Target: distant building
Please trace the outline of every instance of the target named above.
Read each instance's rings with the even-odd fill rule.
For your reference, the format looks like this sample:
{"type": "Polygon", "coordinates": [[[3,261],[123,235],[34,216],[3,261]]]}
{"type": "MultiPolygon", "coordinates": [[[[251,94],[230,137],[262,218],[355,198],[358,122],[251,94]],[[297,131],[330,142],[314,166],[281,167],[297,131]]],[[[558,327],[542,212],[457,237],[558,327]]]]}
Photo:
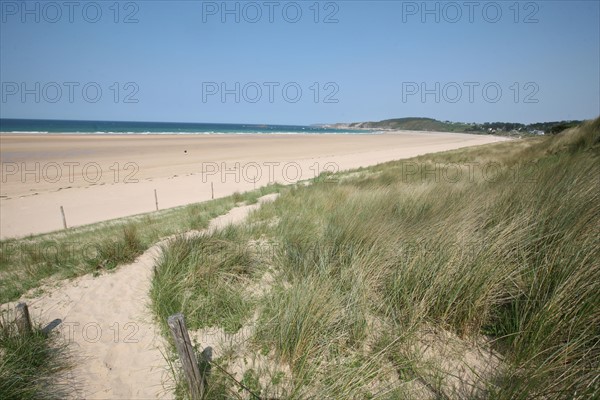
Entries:
{"type": "Polygon", "coordinates": [[[537,135],[545,135],[545,132],[540,130],[534,130],[530,133],[537,135]]]}

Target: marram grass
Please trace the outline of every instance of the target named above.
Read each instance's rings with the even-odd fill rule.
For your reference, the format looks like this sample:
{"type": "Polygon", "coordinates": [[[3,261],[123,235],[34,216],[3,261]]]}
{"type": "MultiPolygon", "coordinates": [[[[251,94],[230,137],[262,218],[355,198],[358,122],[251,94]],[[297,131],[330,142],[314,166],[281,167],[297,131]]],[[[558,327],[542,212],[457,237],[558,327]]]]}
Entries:
{"type": "MultiPolygon", "coordinates": [[[[230,363],[253,352],[267,355],[273,363],[290,367],[282,388],[277,391],[278,398],[410,398],[585,399],[600,396],[600,184],[600,118],[552,137],[514,141],[424,156],[313,180],[313,185],[288,188],[273,204],[265,204],[241,226],[197,240],[176,242],[166,250],[156,272],[152,298],[161,321],[168,313],[183,311],[195,328],[216,325],[230,330],[251,323],[253,335],[241,352],[222,355],[221,362],[230,363]],[[473,379],[467,383],[441,356],[422,343],[436,331],[437,340],[463,344],[499,359],[496,369],[483,373],[485,365],[465,364],[473,379]],[[260,258],[232,250],[258,239],[272,244],[272,251],[260,258]],[[439,174],[449,167],[467,172],[450,177],[439,174]],[[259,296],[244,289],[263,284],[259,296]],[[222,242],[215,255],[206,249],[222,242]],[[260,277],[265,273],[273,277],[268,283],[260,277]],[[409,173],[416,168],[434,173],[409,173]]],[[[262,381],[260,373],[253,370],[237,377],[251,376],[254,389],[267,398],[276,392],[262,381]]],[[[234,382],[220,381],[217,398],[238,398],[234,382]]],[[[460,354],[448,354],[448,360],[460,358],[460,354]]]]}

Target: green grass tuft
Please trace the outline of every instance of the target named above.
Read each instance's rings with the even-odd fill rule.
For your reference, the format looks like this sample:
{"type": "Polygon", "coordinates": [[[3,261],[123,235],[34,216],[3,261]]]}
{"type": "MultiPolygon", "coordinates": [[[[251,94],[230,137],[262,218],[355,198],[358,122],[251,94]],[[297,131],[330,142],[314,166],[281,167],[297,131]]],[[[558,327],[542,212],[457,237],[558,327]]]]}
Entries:
{"type": "Polygon", "coordinates": [[[17,331],[13,313],[4,308],[0,313],[0,399],[37,399],[46,400],[63,399],[74,393],[75,389],[68,384],[64,374],[70,367],[67,347],[55,334],[45,334],[39,326],[34,326],[31,334],[24,336],[17,331]]]}

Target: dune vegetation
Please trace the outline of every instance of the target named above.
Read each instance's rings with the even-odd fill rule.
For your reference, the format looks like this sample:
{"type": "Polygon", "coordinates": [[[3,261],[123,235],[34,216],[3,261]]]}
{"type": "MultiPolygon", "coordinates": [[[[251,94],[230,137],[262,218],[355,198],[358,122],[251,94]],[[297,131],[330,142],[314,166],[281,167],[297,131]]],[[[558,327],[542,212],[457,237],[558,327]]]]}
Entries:
{"type": "Polygon", "coordinates": [[[3,307],[0,311],[0,397],[4,399],[15,399],[60,400],[74,394],[77,388],[67,385],[64,375],[71,367],[68,347],[66,341],[54,332],[45,332],[40,325],[34,325],[28,335],[18,331],[17,326],[14,322],[14,311],[3,307]]]}
{"type": "Polygon", "coordinates": [[[90,273],[96,274],[112,270],[119,265],[131,262],[160,239],[167,236],[191,230],[205,229],[212,218],[226,213],[238,203],[254,204],[261,195],[278,191],[281,185],[270,185],[251,192],[236,194],[223,198],[130,217],[72,228],[66,230],[15,239],[0,240],[0,304],[17,299],[29,290],[40,287],[44,283],[80,276],[90,273]]]}
{"type": "MultiPolygon", "coordinates": [[[[199,354],[207,345],[213,348],[206,399],[262,398],[445,399],[588,399],[600,395],[600,123],[599,118],[555,136],[512,141],[428,155],[337,174],[324,173],[311,181],[285,187],[275,185],[213,201],[47,234],[0,242],[0,303],[7,303],[51,281],[111,270],[132,260],[163,237],[177,235],[165,246],[155,268],[150,295],[152,311],[167,341],[171,341],[165,318],[177,312],[183,313],[199,354]],[[261,195],[280,191],[277,200],[263,205],[241,224],[194,236],[176,234],[206,228],[210,220],[242,202],[254,204],[261,195]]],[[[0,397],[59,398],[67,393],[59,378],[69,365],[66,346],[37,326],[29,338],[19,336],[7,309],[0,320],[0,397]]],[[[189,397],[173,347],[166,356],[174,378],[175,392],[179,398],[189,397]]]]}
{"type": "MultiPolygon", "coordinates": [[[[322,174],[309,185],[298,184],[285,189],[274,203],[265,204],[244,223],[199,237],[177,239],[164,249],[155,271],[151,293],[152,307],[167,339],[171,339],[165,325],[167,316],[182,311],[193,338],[199,338],[198,351],[208,344],[201,339],[218,335],[206,398],[273,398],[392,399],[401,398],[588,399],[600,395],[600,118],[558,135],[499,143],[418,157],[334,175],[322,174]]],[[[178,396],[187,397],[186,388],[173,362],[178,396]]]]}
{"type": "Polygon", "coordinates": [[[177,233],[205,229],[212,218],[224,214],[241,202],[255,204],[259,196],[279,190],[279,185],[271,185],[248,193],[236,194],[220,199],[137,216],[74,228],[63,231],[17,239],[11,239],[0,242],[0,310],[0,399],[61,399],[78,396],[76,388],[72,387],[73,381],[65,378],[73,366],[70,343],[58,332],[34,323],[31,333],[25,335],[16,328],[14,304],[3,304],[25,295],[35,297],[59,280],[77,277],[90,273],[97,275],[110,272],[120,265],[131,262],[160,239],[177,233]]]}

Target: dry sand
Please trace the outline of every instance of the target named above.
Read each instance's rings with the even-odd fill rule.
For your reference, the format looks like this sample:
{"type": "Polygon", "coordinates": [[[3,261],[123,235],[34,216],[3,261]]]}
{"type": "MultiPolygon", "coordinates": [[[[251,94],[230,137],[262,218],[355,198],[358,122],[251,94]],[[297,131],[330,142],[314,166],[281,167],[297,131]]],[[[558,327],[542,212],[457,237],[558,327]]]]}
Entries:
{"type": "MultiPolygon", "coordinates": [[[[61,281],[55,286],[45,286],[42,296],[26,295],[19,300],[28,304],[32,318],[43,325],[60,320],[56,328],[69,344],[74,368],[64,382],[76,389],[73,398],[92,399],[146,399],[175,397],[169,389],[173,384],[165,357],[165,342],[153,321],[149,306],[150,302],[149,295],[153,266],[163,246],[173,238],[167,238],[152,247],[130,264],[121,266],[114,272],[95,277],[90,274],[68,281],[61,281]]],[[[212,220],[207,231],[217,230],[231,224],[236,224],[244,220],[249,213],[265,202],[274,200],[277,194],[263,196],[257,204],[234,208],[228,213],[212,220]]],[[[198,235],[202,232],[192,231],[187,235],[198,235]]],[[[2,307],[15,307],[16,302],[2,307]]]]}
{"type": "Polygon", "coordinates": [[[68,226],[77,226],[156,210],[154,192],[156,188],[160,209],[209,200],[214,189],[214,198],[227,196],[237,191],[243,192],[272,182],[289,183],[314,177],[324,170],[344,170],[434,152],[499,141],[506,138],[476,135],[423,132],[395,132],[375,135],[67,135],[0,135],[1,188],[0,193],[0,238],[16,237],[62,229],[60,206],[64,207],[68,226]]]}

